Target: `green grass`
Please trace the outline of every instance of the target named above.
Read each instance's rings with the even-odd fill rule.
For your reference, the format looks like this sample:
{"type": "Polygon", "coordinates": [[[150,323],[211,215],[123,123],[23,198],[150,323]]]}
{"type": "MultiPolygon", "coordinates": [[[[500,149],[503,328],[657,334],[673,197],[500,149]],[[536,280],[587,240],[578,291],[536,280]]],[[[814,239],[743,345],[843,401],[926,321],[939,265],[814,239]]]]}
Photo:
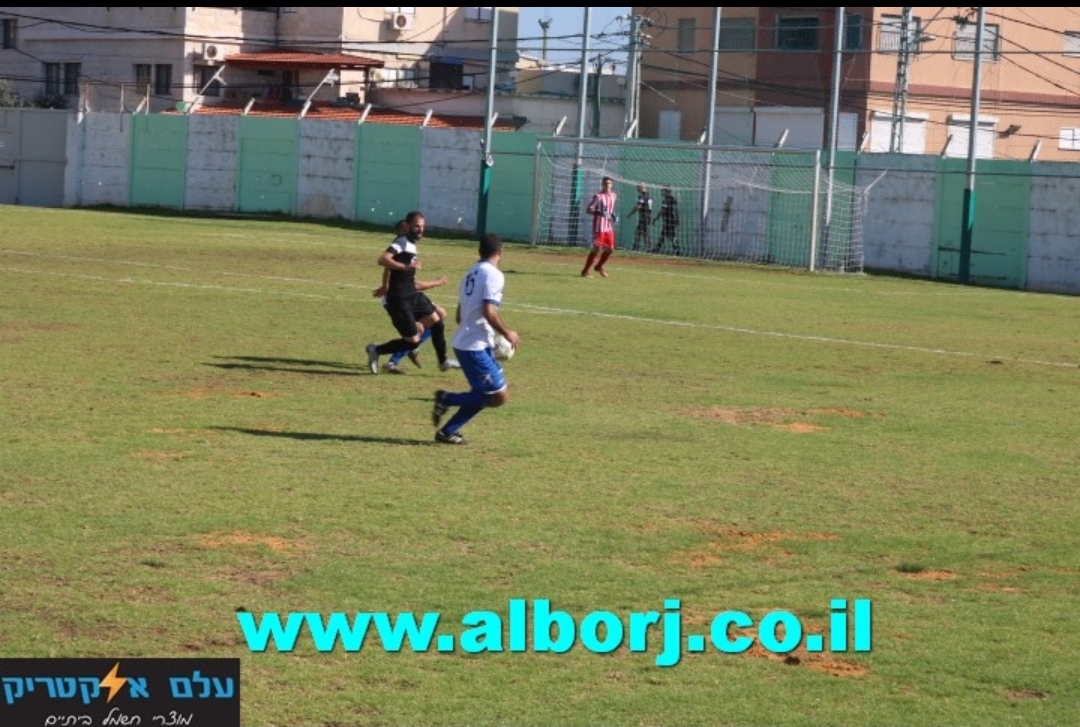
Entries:
{"type": "MultiPolygon", "coordinates": [[[[0,654],[7,656],[240,656],[244,725],[357,725],[1078,724],[1080,553],[1080,420],[1073,414],[1080,375],[1080,301],[1074,298],[959,287],[885,277],[822,275],[616,255],[608,279],[580,280],[582,253],[507,247],[504,316],[525,340],[507,369],[512,401],[469,424],[470,447],[435,446],[428,414],[434,388],[464,389],[461,373],[439,373],[427,344],[423,368],[398,377],[365,373],[364,345],[393,335],[389,319],[370,293],[381,277],[374,261],[389,240],[387,232],[307,223],[0,207],[0,654]],[[592,611],[663,611],[664,598],[681,598],[685,633],[707,633],[712,614],[735,608],[758,618],[774,608],[791,611],[812,631],[828,625],[830,598],[872,599],[873,650],[862,654],[687,654],[677,667],[657,668],[658,640],[645,653],[491,654],[385,653],[371,634],[360,653],[320,653],[308,642],[290,653],[250,653],[237,624],[236,611],[440,611],[448,632],[470,610],[505,611],[513,598],[543,599],[580,619],[592,611]]],[[[454,282],[431,296],[452,311],[456,282],[476,257],[473,243],[431,235],[421,246],[424,277],[448,274],[454,282]]]]}

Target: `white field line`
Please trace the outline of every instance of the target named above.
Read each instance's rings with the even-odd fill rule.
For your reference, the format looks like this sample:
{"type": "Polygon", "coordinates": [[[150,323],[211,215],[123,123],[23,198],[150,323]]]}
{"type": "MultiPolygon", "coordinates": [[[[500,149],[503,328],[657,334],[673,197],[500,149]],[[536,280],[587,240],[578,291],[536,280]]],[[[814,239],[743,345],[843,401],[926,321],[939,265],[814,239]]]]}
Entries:
{"type": "MultiPolygon", "coordinates": [[[[571,309],[521,303],[503,304],[509,309],[519,309],[539,314],[584,315],[610,319],[618,319],[655,325],[675,326],[791,340],[938,355],[975,358],[1061,368],[1080,368],[1080,363],[1050,361],[981,354],[947,349],[875,342],[816,335],[790,333],[716,324],[709,324],[571,309]]],[[[73,273],[65,273],[6,267],[0,267],[0,272],[59,277],[109,283],[149,285],[177,288],[304,298],[309,299],[346,301],[351,299],[347,297],[220,285],[156,281],[147,279],[119,278],[73,273]]],[[[0,249],[3,254],[20,254],[80,261],[103,262],[190,272],[201,272],[194,269],[143,263],[43,255],[0,249]]],[[[370,290],[370,286],[325,283],[314,280],[222,272],[217,274],[251,277],[274,281],[300,282],[370,290]]]]}
{"type": "Polygon", "coordinates": [[[540,313],[551,313],[563,315],[586,315],[603,318],[626,320],[635,322],[721,331],[739,334],[761,336],[793,340],[881,349],[949,356],[968,357],[1005,362],[1009,361],[1028,364],[1066,368],[1080,368],[1079,363],[1058,362],[990,355],[947,349],[883,343],[816,335],[788,333],[714,324],[706,324],[667,320],[621,314],[615,314],[540,306],[519,303],[508,306],[540,313]]]}
{"type": "MultiPolygon", "coordinates": [[[[106,264],[202,274],[207,274],[206,271],[188,267],[108,259],[36,253],[32,252],[3,249],[0,254],[7,254],[50,259],[72,262],[89,262],[106,264]]],[[[215,271],[208,274],[235,277],[246,277],[283,282],[309,283],[316,285],[332,285],[336,287],[342,287],[362,289],[371,289],[371,285],[361,285],[349,283],[328,283],[313,279],[263,275],[222,271],[215,271]]]]}

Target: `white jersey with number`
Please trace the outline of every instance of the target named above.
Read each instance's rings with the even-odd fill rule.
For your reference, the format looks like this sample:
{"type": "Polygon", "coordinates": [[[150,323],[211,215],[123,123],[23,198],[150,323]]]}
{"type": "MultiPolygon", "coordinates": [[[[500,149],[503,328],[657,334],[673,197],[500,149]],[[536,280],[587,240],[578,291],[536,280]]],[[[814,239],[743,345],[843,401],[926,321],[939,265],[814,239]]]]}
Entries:
{"type": "Polygon", "coordinates": [[[465,351],[476,351],[492,347],[494,340],[494,331],[483,315],[484,303],[490,303],[498,307],[502,302],[504,283],[504,274],[493,264],[486,261],[480,261],[471,268],[462,280],[459,289],[459,301],[461,320],[453,338],[452,345],[454,349],[465,351]]]}

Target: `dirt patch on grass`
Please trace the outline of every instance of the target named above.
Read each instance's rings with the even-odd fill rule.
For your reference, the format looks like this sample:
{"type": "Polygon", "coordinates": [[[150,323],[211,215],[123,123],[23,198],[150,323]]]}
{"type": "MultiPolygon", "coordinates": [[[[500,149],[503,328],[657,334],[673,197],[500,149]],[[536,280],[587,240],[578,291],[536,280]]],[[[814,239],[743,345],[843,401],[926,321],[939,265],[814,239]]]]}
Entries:
{"type": "Polygon", "coordinates": [[[154,434],[162,434],[177,435],[185,433],[185,430],[181,429],[153,428],[148,431],[154,434]]]}
{"type": "Polygon", "coordinates": [[[820,671],[835,677],[860,677],[869,673],[869,669],[865,666],[855,662],[829,658],[813,656],[808,661],[805,666],[811,670],[820,671]]]}
{"type": "Polygon", "coordinates": [[[904,577],[913,580],[917,580],[937,582],[955,580],[958,576],[954,573],[947,570],[943,570],[925,569],[927,570],[910,571],[906,572],[902,571],[899,573],[904,577]]]}
{"type": "Polygon", "coordinates": [[[672,559],[675,563],[697,569],[719,565],[722,561],[717,554],[701,550],[699,551],[678,551],[672,555],[672,559]]]}
{"type": "Polygon", "coordinates": [[[978,584],[977,589],[981,591],[1010,594],[1018,594],[1025,593],[1027,590],[1019,587],[1005,585],[991,582],[989,583],[978,584]]]}
{"type": "Polygon", "coordinates": [[[232,567],[212,569],[207,572],[207,578],[211,580],[222,580],[238,584],[265,587],[273,585],[293,576],[295,571],[284,568],[265,568],[243,567],[232,567]]]}
{"type": "Polygon", "coordinates": [[[282,552],[304,550],[308,549],[305,544],[276,536],[251,533],[239,531],[228,533],[212,533],[203,535],[199,540],[204,547],[215,548],[257,546],[265,546],[275,551],[282,552]]]}
{"type": "Polygon", "coordinates": [[[868,412],[852,409],[828,408],[823,409],[813,409],[807,410],[807,414],[813,415],[836,416],[850,418],[862,418],[868,416],[868,412]]]}
{"type": "Polygon", "coordinates": [[[1048,695],[1047,693],[1039,690],[1033,690],[1023,689],[1021,690],[1008,690],[1006,693],[1009,699],[1015,700],[1030,699],[1045,699],[1048,695]]]}
{"type": "Polygon", "coordinates": [[[1001,582],[1005,580],[1017,578],[1032,570],[1032,566],[1021,566],[992,570],[979,571],[976,575],[986,580],[976,586],[977,590],[988,592],[1011,594],[1017,594],[1026,593],[1028,589],[1001,582]]]}
{"type": "MultiPolygon", "coordinates": [[[[778,654],[764,648],[759,642],[756,629],[732,629],[729,636],[733,639],[743,635],[753,638],[753,645],[742,654],[751,658],[764,659],[791,667],[800,667],[842,678],[855,678],[864,676],[869,673],[869,668],[858,662],[806,651],[804,644],[785,654],[778,654]]],[[[804,643],[806,634],[822,633],[825,628],[816,628],[810,623],[804,623],[804,643]]],[[[784,628],[778,627],[776,636],[781,642],[784,637],[784,628]]]]}
{"type": "Polygon", "coordinates": [[[828,430],[830,428],[806,422],[792,422],[788,423],[774,425],[775,429],[797,433],[808,433],[828,430]]]}
{"type": "Polygon", "coordinates": [[[985,579],[997,580],[1017,577],[1032,570],[1033,566],[1020,566],[1020,567],[981,571],[977,575],[985,579]]]}
{"type": "Polygon", "coordinates": [[[182,460],[192,455],[188,452],[146,451],[138,451],[131,454],[135,458],[161,462],[166,461],[171,461],[182,460]]]}
{"type": "Polygon", "coordinates": [[[804,420],[813,417],[829,417],[860,418],[871,416],[866,412],[854,409],[834,408],[804,409],[772,408],[757,407],[741,408],[714,407],[686,409],[680,411],[683,415],[711,420],[734,426],[766,425],[779,430],[797,433],[807,433],[829,430],[827,426],[809,422],[804,420]]]}
{"type": "Polygon", "coordinates": [[[704,523],[697,526],[712,539],[707,545],[699,549],[679,551],[671,556],[674,562],[694,568],[701,568],[717,565],[722,562],[722,554],[726,552],[742,552],[755,550],[769,546],[789,542],[822,541],[840,540],[838,535],[825,532],[796,533],[789,531],[752,532],[733,527],[717,527],[711,523],[704,523]]]}
{"type": "Polygon", "coordinates": [[[254,398],[265,398],[274,396],[266,392],[256,391],[241,391],[227,392],[220,390],[195,389],[178,394],[181,396],[194,399],[202,399],[216,395],[230,394],[235,397],[254,398]]]}

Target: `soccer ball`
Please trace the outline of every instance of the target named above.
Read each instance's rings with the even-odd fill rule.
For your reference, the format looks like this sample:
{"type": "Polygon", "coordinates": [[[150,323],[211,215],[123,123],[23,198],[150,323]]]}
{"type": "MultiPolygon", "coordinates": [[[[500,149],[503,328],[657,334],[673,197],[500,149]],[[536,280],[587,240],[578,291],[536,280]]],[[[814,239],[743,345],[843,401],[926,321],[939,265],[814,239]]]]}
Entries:
{"type": "Polygon", "coordinates": [[[499,360],[509,361],[514,355],[515,349],[508,339],[496,332],[493,347],[494,357],[499,360]]]}

